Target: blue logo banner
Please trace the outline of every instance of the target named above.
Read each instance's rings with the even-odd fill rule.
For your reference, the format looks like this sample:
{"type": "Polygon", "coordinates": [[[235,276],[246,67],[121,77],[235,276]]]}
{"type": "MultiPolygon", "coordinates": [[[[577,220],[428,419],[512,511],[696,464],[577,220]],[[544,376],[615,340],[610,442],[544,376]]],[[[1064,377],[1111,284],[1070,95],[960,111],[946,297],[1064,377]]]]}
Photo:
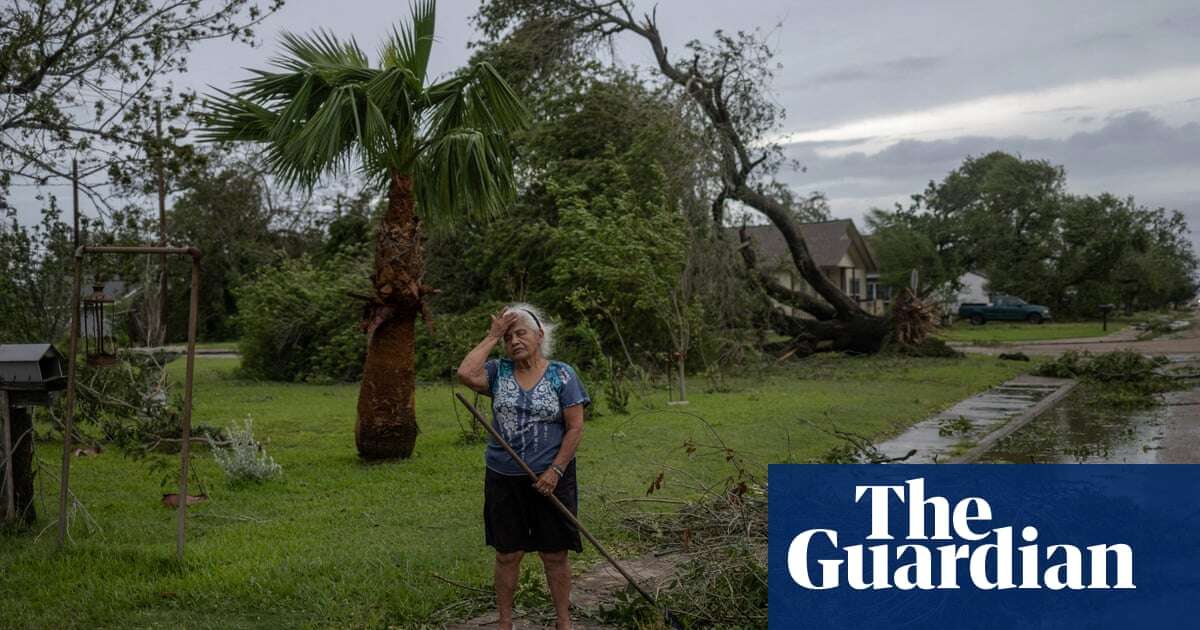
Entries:
{"type": "Polygon", "coordinates": [[[1200,628],[1200,465],[770,465],[769,472],[769,616],[771,628],[1085,628],[1200,628]]]}

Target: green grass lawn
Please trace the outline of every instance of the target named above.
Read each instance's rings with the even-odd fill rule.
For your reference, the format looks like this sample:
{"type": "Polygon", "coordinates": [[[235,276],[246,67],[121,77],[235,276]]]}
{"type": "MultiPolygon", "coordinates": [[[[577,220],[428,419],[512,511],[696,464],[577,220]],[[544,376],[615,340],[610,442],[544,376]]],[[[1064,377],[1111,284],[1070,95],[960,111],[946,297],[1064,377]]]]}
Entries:
{"type": "Polygon", "coordinates": [[[976,326],[964,321],[959,321],[947,328],[938,329],[935,334],[948,341],[989,344],[990,343],[1015,343],[1031,341],[1097,337],[1108,335],[1123,329],[1129,325],[1128,321],[1109,321],[1106,332],[1102,329],[1102,322],[1049,322],[1038,325],[1024,322],[989,322],[981,326],[976,326]]]}
{"type": "MultiPolygon", "coordinates": [[[[72,532],[75,541],[62,553],[54,549],[57,487],[47,472],[38,477],[47,491],[37,527],[29,534],[0,533],[0,627],[414,627],[467,593],[433,576],[489,589],[492,555],[482,542],[482,445],[463,443],[449,386],[423,386],[417,396],[422,431],[412,460],[370,465],[358,461],[352,437],[357,386],[262,383],[233,378],[236,359],[198,358],[195,422],[221,427],[250,414],[258,437],[284,469],[284,478],[258,486],[229,488],[206,449],[194,451],[194,466],[207,486],[211,501],[190,511],[186,562],[174,563],[174,512],[160,505],[162,472],[110,450],[97,457],[72,460],[72,487],[102,529],[89,533],[78,518],[72,532]]],[[[705,394],[703,381],[689,382],[691,405],[668,408],[662,388],[631,400],[631,415],[604,414],[589,421],[578,457],[582,518],[619,555],[635,551],[616,531],[617,511],[606,499],[642,495],[653,477],[667,466],[665,493],[685,493],[685,476],[711,481],[731,472],[722,455],[703,447],[689,459],[681,445],[688,440],[711,446],[720,438],[764,474],[767,462],[812,461],[836,445],[836,440],[804,423],[808,420],[878,437],[888,436],[964,397],[1005,380],[1027,366],[978,356],[956,359],[851,358],[824,355],[765,372],[729,378],[730,392],[705,394]]],[[[38,443],[36,456],[56,475],[61,452],[53,443],[38,443]]],[[[598,561],[589,549],[576,568],[598,561]]],[[[170,367],[178,379],[184,362],[176,360],[170,367]]]]}

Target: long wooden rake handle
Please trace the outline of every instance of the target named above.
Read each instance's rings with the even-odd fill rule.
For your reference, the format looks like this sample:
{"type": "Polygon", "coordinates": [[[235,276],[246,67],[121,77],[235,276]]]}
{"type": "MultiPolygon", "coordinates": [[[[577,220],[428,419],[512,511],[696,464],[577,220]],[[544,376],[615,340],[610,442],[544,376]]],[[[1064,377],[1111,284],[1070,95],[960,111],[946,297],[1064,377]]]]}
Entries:
{"type": "MultiPolygon", "coordinates": [[[[683,628],[668,610],[661,608],[653,596],[643,589],[626,570],[585,527],[579,520],[552,492],[545,496],[569,522],[573,524],[596,549],[628,582],[642,597],[656,609],[661,611],[669,624],[675,628],[683,628]]],[[[500,435],[495,429],[461,393],[456,392],[455,396],[470,412],[476,421],[486,429],[490,434],[536,484],[538,479],[537,475],[500,435]]]]}

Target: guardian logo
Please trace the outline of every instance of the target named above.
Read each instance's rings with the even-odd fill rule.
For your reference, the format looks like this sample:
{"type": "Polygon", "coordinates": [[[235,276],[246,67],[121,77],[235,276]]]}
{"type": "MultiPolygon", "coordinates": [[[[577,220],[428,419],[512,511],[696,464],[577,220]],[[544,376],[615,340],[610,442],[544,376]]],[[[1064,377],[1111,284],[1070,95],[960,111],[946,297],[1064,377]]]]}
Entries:
{"type": "Polygon", "coordinates": [[[843,628],[857,630],[912,628],[1194,628],[1200,597],[1200,465],[770,465],[768,485],[768,610],[770,628],[843,628]]]}
{"type": "Polygon", "coordinates": [[[896,501],[907,506],[907,521],[900,537],[906,543],[856,544],[839,547],[839,532],[832,529],[809,529],[793,537],[787,552],[788,571],[795,583],[806,589],[820,590],[838,588],[844,582],[854,589],[959,589],[960,575],[978,589],[1133,589],[1133,549],[1127,544],[1098,544],[1086,546],[1086,552],[1071,544],[1039,545],[1037,526],[1025,525],[1020,530],[1021,546],[1014,546],[1014,525],[992,527],[992,509],[985,498],[967,497],[952,505],[946,497],[926,496],[924,478],[916,478],[899,485],[859,485],[854,487],[854,502],[869,501],[870,531],[867,541],[895,541],[894,524],[889,521],[889,501],[896,501]],[[822,567],[816,582],[808,569],[811,557],[822,567]],[[1108,575],[1109,555],[1116,560],[1116,576],[1108,575]],[[1019,556],[1020,576],[1013,576],[1014,555],[1019,556]],[[864,568],[869,561],[871,578],[866,579],[864,568]],[[934,565],[939,569],[939,578],[934,581],[934,565]],[[955,538],[966,542],[955,545],[955,538]]]}

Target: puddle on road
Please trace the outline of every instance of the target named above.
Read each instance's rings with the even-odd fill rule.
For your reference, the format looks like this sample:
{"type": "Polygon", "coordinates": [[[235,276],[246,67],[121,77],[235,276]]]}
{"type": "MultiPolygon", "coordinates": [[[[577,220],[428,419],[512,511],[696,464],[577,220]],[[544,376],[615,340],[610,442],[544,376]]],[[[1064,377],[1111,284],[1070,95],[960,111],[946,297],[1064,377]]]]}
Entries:
{"type": "Polygon", "coordinates": [[[1086,386],[1081,386],[1054,407],[1026,426],[1004,439],[977,461],[981,463],[1157,463],[1159,451],[1162,447],[1170,407],[1163,405],[1133,410],[1101,405],[1089,399],[1086,386]]]}

